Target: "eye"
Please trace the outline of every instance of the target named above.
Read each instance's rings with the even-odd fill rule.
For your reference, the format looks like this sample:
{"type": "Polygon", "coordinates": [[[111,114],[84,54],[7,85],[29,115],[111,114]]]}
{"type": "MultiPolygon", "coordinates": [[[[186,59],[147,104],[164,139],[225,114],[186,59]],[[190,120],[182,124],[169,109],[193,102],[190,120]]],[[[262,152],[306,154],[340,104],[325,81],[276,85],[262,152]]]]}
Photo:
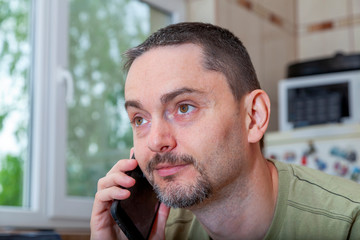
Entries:
{"type": "Polygon", "coordinates": [[[145,118],[139,117],[135,117],[133,120],[134,125],[136,126],[140,126],[148,122],[146,121],[148,120],[143,119],[145,118]]]}
{"type": "Polygon", "coordinates": [[[194,110],[195,108],[192,106],[188,104],[183,104],[179,106],[178,113],[181,114],[185,114],[190,112],[194,110]]]}

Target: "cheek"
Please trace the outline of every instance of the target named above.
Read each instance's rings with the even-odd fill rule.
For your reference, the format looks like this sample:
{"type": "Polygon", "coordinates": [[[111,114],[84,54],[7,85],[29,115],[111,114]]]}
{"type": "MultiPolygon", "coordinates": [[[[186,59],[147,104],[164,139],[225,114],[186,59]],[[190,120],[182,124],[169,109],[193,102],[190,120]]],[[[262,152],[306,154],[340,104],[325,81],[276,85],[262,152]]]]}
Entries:
{"type": "Polygon", "coordinates": [[[245,129],[242,124],[238,117],[234,116],[229,118],[226,122],[225,119],[220,119],[218,124],[211,127],[201,129],[201,131],[197,132],[196,135],[199,136],[196,141],[198,142],[199,152],[203,154],[203,157],[205,157],[206,165],[215,165],[219,166],[219,162],[223,162],[225,164],[233,164],[230,162],[233,162],[243,154],[244,141],[245,135],[245,129]]]}
{"type": "Polygon", "coordinates": [[[208,122],[199,127],[198,131],[193,134],[195,139],[198,138],[199,144],[207,146],[222,146],[227,145],[229,140],[234,137],[234,135],[241,139],[241,132],[239,129],[239,122],[234,118],[218,118],[208,122]],[[234,134],[236,131],[236,135],[234,134]]]}
{"type": "Polygon", "coordinates": [[[191,128],[185,128],[177,134],[178,136],[178,144],[179,148],[178,151],[181,152],[191,154],[194,158],[198,160],[200,165],[205,169],[205,172],[211,171],[209,165],[217,165],[219,160],[220,162],[224,156],[224,152],[228,151],[227,144],[230,137],[231,131],[231,127],[227,128],[221,124],[217,126],[213,125],[214,121],[209,122],[204,122],[203,121],[201,125],[197,125],[191,128]]]}
{"type": "Polygon", "coordinates": [[[151,152],[147,151],[148,149],[146,145],[146,141],[143,139],[137,139],[135,136],[133,141],[134,145],[134,152],[136,159],[138,162],[141,168],[144,169],[145,166],[146,168],[146,161],[147,163],[150,159],[151,158],[150,153],[151,152]]]}

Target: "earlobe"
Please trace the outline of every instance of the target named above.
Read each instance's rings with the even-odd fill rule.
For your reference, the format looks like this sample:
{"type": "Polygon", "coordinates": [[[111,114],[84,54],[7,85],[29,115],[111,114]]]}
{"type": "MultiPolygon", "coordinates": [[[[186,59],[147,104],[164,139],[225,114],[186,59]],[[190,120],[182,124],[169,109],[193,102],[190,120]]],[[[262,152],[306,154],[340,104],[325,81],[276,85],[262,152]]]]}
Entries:
{"type": "Polygon", "coordinates": [[[246,118],[246,125],[248,129],[248,143],[254,143],[259,142],[263,136],[268,126],[270,115],[270,101],[268,96],[262,89],[258,89],[253,91],[246,96],[245,103],[245,107],[247,115],[246,118]]]}

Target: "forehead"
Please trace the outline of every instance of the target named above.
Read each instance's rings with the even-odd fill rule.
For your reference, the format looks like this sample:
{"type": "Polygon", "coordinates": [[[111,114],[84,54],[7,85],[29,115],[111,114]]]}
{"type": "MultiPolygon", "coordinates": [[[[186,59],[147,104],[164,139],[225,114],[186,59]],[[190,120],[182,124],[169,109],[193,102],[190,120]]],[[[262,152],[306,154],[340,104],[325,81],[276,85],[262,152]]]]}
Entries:
{"type": "Polygon", "coordinates": [[[225,78],[222,73],[217,72],[205,69],[202,64],[203,60],[202,48],[194,44],[184,44],[180,45],[159,47],[149,50],[135,60],[129,70],[125,86],[125,99],[141,96],[150,96],[153,94],[164,94],[178,88],[189,87],[200,89],[210,89],[216,87],[213,85],[226,84],[225,78]]]}

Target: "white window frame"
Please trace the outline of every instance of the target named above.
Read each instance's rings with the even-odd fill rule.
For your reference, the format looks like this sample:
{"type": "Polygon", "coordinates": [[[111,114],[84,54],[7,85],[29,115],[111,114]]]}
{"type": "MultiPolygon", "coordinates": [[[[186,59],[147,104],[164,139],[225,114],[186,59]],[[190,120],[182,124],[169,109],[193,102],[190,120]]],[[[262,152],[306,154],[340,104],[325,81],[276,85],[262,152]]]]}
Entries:
{"type": "MultiPolygon", "coordinates": [[[[32,110],[31,158],[30,175],[30,208],[25,208],[0,206],[0,227],[31,228],[68,228],[80,228],[89,229],[89,223],[93,201],[92,197],[75,197],[67,196],[66,191],[67,180],[66,175],[67,114],[66,96],[71,88],[71,79],[65,79],[63,73],[67,70],[68,28],[69,4],[67,0],[33,0],[32,10],[37,14],[32,14],[32,33],[33,50],[32,59],[33,67],[31,76],[36,82],[32,89],[32,99],[33,103],[32,110]]],[[[172,15],[172,22],[185,21],[185,0],[144,0],[142,1],[166,11],[172,15]]]]}

